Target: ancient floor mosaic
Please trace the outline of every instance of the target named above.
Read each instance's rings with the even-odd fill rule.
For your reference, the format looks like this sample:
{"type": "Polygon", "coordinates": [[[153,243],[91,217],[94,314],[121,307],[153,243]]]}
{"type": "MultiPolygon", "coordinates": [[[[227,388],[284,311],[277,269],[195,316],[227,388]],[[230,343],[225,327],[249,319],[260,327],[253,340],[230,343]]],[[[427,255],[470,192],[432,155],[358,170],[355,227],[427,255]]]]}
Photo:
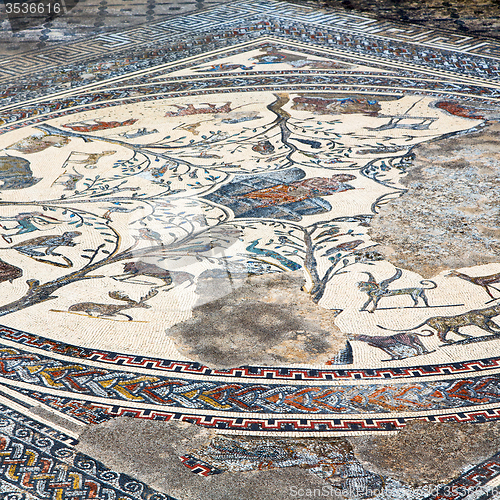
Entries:
{"type": "MultiPolygon", "coordinates": [[[[182,492],[152,487],[76,450],[79,433],[89,425],[107,425],[118,417],[195,424],[212,432],[204,445],[178,454],[178,465],[205,478],[297,466],[335,491],[355,490],[358,496],[371,497],[391,479],[359,461],[347,439],[374,435],[391,436],[413,422],[495,423],[500,417],[500,279],[497,152],[500,87],[500,43],[275,1],[237,1],[171,19],[10,58],[0,56],[0,404],[0,485],[7,498],[167,498],[182,492]]],[[[480,459],[432,492],[407,492],[408,498],[489,498],[492,494],[480,488],[499,482],[500,458],[480,459]]]]}

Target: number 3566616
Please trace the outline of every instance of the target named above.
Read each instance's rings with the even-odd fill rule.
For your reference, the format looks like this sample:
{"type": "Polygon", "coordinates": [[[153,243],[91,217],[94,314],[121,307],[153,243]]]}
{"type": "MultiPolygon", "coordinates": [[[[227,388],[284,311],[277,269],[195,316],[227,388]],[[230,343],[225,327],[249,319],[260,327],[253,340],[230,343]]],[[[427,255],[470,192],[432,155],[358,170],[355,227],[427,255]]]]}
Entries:
{"type": "Polygon", "coordinates": [[[36,3],[20,2],[14,3],[5,3],[6,13],[9,14],[37,14],[41,15],[52,14],[57,14],[61,13],[62,8],[60,3],[44,3],[40,2],[36,3]]]}

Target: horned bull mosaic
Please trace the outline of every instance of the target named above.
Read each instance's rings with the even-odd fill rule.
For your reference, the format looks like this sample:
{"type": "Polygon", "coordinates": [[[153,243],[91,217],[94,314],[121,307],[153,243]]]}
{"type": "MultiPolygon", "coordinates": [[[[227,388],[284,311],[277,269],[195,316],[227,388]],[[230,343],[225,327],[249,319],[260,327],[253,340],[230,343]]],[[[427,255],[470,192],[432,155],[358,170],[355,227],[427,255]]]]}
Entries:
{"type": "MultiPolygon", "coordinates": [[[[317,13],[309,8],[273,2],[235,2],[170,20],[173,31],[146,47],[129,32],[131,46],[107,55],[114,65],[75,59],[67,62],[72,72],[49,66],[43,73],[24,74],[22,84],[0,81],[0,372],[1,403],[40,407],[80,426],[120,417],[191,422],[224,433],[298,437],[397,432],[411,420],[479,422],[500,418],[500,269],[497,220],[494,213],[498,152],[482,153],[481,144],[496,138],[499,113],[498,45],[427,33],[416,42],[374,21],[370,27],[340,13],[317,13]],[[99,81],[71,85],[69,79],[92,72],[99,81]],[[471,252],[440,253],[450,242],[471,252]],[[407,255],[424,255],[415,265],[407,255]],[[211,20],[199,29],[199,15],[211,20]],[[175,30],[189,32],[189,44],[175,30]],[[457,196],[442,197],[454,187],[457,196]]],[[[211,467],[223,467],[205,451],[183,457],[184,464],[212,463],[211,467]]],[[[245,443],[217,438],[212,447],[245,443]]],[[[169,23],[147,26],[161,33],[169,23]]]]}

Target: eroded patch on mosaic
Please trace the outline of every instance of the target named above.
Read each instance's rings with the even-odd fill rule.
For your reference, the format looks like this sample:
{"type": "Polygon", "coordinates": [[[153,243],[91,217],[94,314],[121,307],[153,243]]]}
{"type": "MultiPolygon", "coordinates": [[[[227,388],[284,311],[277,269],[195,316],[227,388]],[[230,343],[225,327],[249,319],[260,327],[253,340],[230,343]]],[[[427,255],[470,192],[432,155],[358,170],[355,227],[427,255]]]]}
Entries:
{"type": "MultiPolygon", "coordinates": [[[[498,164],[498,139],[500,128],[497,121],[491,120],[485,128],[463,137],[449,138],[421,145],[414,149],[415,158],[402,182],[408,190],[404,196],[385,205],[371,223],[371,234],[374,239],[386,246],[385,253],[390,261],[399,266],[413,269],[425,276],[430,277],[443,270],[454,270],[498,262],[498,242],[499,228],[496,220],[498,164]]],[[[470,276],[490,275],[489,269],[495,270],[495,266],[485,267],[483,272],[480,268],[471,271],[470,276]]],[[[496,286],[494,279],[490,285],[496,286]]]]}

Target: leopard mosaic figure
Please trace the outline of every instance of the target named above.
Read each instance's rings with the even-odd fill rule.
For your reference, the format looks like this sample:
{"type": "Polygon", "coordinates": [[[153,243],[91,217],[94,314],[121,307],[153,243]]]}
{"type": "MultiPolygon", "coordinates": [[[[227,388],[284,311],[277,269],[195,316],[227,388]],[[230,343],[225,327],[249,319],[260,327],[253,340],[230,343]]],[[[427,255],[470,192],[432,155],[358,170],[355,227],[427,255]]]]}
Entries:
{"type": "MultiPolygon", "coordinates": [[[[446,338],[447,334],[451,332],[466,338],[471,338],[474,336],[460,332],[460,327],[471,326],[475,326],[486,331],[496,337],[500,337],[500,326],[495,323],[492,318],[500,315],[500,304],[488,308],[473,310],[460,314],[452,316],[439,316],[430,318],[410,330],[414,330],[423,326],[427,326],[435,330],[440,341],[448,344],[453,342],[446,338]]],[[[386,330],[390,329],[377,325],[386,330]]],[[[430,332],[435,333],[431,330],[422,330],[430,332]]]]}

